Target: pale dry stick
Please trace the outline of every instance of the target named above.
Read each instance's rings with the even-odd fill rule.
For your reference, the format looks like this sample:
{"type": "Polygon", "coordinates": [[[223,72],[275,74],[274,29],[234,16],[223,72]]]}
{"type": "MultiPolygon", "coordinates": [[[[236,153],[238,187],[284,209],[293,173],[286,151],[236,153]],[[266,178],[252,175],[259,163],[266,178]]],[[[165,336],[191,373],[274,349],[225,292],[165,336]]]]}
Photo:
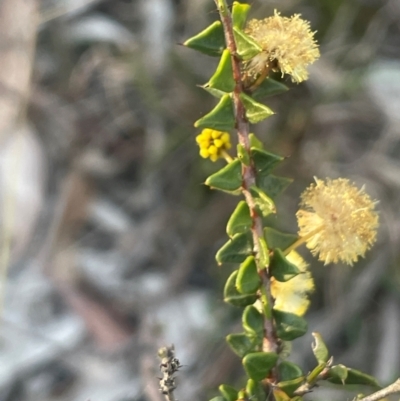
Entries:
{"type": "MultiPolygon", "coordinates": [[[[1,288],[0,293],[0,315],[3,313],[7,275],[9,264],[10,264],[12,243],[16,218],[16,212],[18,177],[18,173],[22,160],[22,132],[18,130],[15,144],[12,153],[14,153],[14,164],[11,173],[13,177],[14,188],[5,188],[3,201],[2,216],[2,238],[0,250],[0,284],[1,288]]],[[[3,178],[3,185],[6,186],[7,179],[3,178]]],[[[6,175],[3,171],[3,177],[6,175]]]]}
{"type": "MultiPolygon", "coordinates": [[[[16,178],[12,181],[17,185],[17,171],[22,161],[20,155],[22,148],[21,126],[25,120],[26,108],[29,96],[31,75],[35,48],[37,21],[37,9],[38,5],[36,0],[27,1],[21,0],[2,0],[0,4],[0,53],[2,62],[0,64],[0,89],[2,89],[0,99],[0,146],[7,146],[6,142],[12,134],[17,131],[16,145],[18,153],[15,158],[15,163],[12,174],[16,178]]],[[[15,196],[10,192],[5,194],[3,200],[3,210],[2,239],[0,247],[0,313],[2,313],[4,293],[7,273],[11,255],[13,225],[15,221],[15,196]]]]}
{"type": "Polygon", "coordinates": [[[363,398],[357,400],[356,398],[353,400],[362,401],[377,401],[382,399],[392,394],[399,393],[400,393],[400,378],[393,383],[385,388],[382,389],[370,395],[363,398]]]}
{"type": "Polygon", "coordinates": [[[49,22],[57,18],[62,17],[69,14],[73,14],[80,13],[80,9],[83,12],[87,10],[87,8],[100,2],[102,0],[81,0],[80,4],[68,6],[66,5],[53,6],[43,10],[40,17],[40,23],[41,25],[49,22]]]}
{"type": "MultiPolygon", "coordinates": [[[[243,92],[242,75],[241,73],[240,60],[237,55],[237,48],[234,36],[232,20],[226,1],[227,0],[215,0],[223,26],[227,47],[231,55],[233,74],[235,85],[233,93],[234,112],[239,143],[243,146],[250,156],[249,123],[246,116],[246,111],[240,96],[243,92]]],[[[260,239],[263,238],[263,231],[262,218],[258,215],[253,197],[250,191],[251,187],[256,184],[256,176],[254,166],[251,164],[250,166],[242,165],[242,176],[243,180],[242,187],[242,192],[249,207],[251,216],[253,223],[251,228],[254,245],[254,250],[256,255],[260,255],[260,239]]],[[[265,351],[278,352],[279,347],[275,330],[271,317],[264,320],[265,339],[264,344],[265,351]]],[[[273,300],[270,288],[270,279],[267,270],[267,265],[260,273],[267,300],[271,308],[273,304],[273,300]]]]}
{"type": "Polygon", "coordinates": [[[29,98],[32,69],[34,57],[37,26],[38,10],[38,0],[2,0],[0,3],[0,55],[1,59],[0,68],[0,143],[2,146],[7,139],[15,130],[16,124],[24,121],[26,106],[29,98]]]}

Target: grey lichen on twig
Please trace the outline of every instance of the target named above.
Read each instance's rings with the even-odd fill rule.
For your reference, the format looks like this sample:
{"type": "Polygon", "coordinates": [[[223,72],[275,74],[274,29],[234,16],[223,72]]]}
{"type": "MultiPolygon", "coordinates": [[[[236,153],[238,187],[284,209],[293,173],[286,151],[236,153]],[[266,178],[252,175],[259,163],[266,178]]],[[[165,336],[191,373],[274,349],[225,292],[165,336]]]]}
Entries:
{"type": "Polygon", "coordinates": [[[163,347],[158,350],[158,355],[161,359],[160,368],[162,375],[160,379],[160,391],[165,397],[167,401],[175,401],[174,391],[176,388],[176,384],[174,374],[178,371],[181,366],[179,360],[175,356],[175,350],[173,345],[169,346],[163,347]]]}

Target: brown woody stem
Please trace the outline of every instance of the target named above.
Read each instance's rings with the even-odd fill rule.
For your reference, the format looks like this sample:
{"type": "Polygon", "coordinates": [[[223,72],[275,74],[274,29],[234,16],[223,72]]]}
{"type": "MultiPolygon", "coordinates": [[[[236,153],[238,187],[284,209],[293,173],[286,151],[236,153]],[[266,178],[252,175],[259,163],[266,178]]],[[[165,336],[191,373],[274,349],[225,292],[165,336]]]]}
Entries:
{"type": "MultiPolygon", "coordinates": [[[[234,90],[232,95],[237,133],[239,142],[247,152],[251,161],[249,133],[249,123],[246,116],[246,111],[240,96],[243,92],[242,76],[241,71],[241,62],[237,54],[237,48],[235,40],[231,15],[227,5],[226,0],[215,0],[223,26],[227,48],[230,51],[235,85],[234,90]]],[[[259,244],[259,239],[263,237],[263,229],[261,216],[258,215],[253,197],[250,191],[251,186],[256,185],[256,173],[252,162],[249,166],[242,164],[242,190],[245,200],[249,207],[252,220],[252,234],[254,245],[254,250],[256,257],[260,255],[259,244]]],[[[265,317],[264,322],[264,347],[273,352],[278,352],[279,346],[272,319],[265,317]]],[[[273,305],[270,286],[270,278],[268,272],[268,266],[264,266],[260,273],[269,304],[270,309],[273,305]]]]}

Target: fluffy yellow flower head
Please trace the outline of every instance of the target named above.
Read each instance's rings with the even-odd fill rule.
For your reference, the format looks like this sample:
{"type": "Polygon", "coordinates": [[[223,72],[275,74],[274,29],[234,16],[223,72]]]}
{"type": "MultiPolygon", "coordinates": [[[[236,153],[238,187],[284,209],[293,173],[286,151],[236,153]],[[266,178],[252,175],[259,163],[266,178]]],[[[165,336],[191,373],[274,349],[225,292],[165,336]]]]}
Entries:
{"type": "Polygon", "coordinates": [[[363,189],[359,189],[350,183],[348,179],[320,180],[315,178],[316,183],[312,185],[304,191],[301,197],[300,209],[296,214],[299,227],[299,235],[306,240],[306,244],[314,255],[319,254],[319,259],[327,264],[341,261],[351,265],[358,260],[358,256],[364,256],[365,252],[372,246],[376,239],[376,231],[378,224],[378,215],[374,209],[376,203],[365,193],[363,189]]]}
{"type": "Polygon", "coordinates": [[[308,73],[306,67],[318,59],[320,55],[317,44],[314,38],[314,32],[311,31],[309,22],[301,19],[299,13],[291,17],[282,17],[275,9],[274,16],[261,20],[254,19],[249,21],[244,32],[259,44],[263,51],[248,62],[245,66],[246,73],[255,77],[263,74],[263,71],[273,70],[281,71],[282,75],[287,74],[291,75],[293,82],[302,82],[308,78],[308,73]]]}
{"type": "Polygon", "coordinates": [[[296,252],[292,251],[287,256],[288,261],[294,264],[302,273],[286,282],[280,282],[274,279],[271,281],[271,295],[275,298],[274,309],[295,314],[301,316],[306,312],[309,306],[310,302],[307,295],[314,290],[314,281],[309,271],[307,270],[308,266],[302,257],[296,252]]]}
{"type": "Polygon", "coordinates": [[[200,156],[204,158],[210,158],[211,161],[215,162],[219,158],[225,158],[224,154],[227,150],[231,148],[230,136],[228,132],[223,132],[210,129],[205,129],[196,137],[196,141],[200,148],[200,156]]]}

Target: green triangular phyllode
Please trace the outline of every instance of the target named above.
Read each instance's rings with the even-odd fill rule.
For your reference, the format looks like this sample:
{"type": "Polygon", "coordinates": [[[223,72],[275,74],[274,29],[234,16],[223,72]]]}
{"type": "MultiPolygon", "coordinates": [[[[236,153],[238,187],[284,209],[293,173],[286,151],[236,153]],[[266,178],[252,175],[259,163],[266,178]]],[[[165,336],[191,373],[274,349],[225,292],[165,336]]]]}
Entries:
{"type": "Polygon", "coordinates": [[[231,95],[227,94],[222,97],[217,105],[210,112],[200,119],[195,122],[194,126],[200,128],[208,128],[217,130],[222,131],[229,131],[235,127],[235,119],[232,100],[231,95]]]}
{"type": "Polygon", "coordinates": [[[190,48],[201,52],[208,55],[217,57],[221,55],[225,47],[225,41],[223,29],[222,25],[220,21],[216,21],[205,29],[196,35],[186,40],[183,45],[190,48]]]}

